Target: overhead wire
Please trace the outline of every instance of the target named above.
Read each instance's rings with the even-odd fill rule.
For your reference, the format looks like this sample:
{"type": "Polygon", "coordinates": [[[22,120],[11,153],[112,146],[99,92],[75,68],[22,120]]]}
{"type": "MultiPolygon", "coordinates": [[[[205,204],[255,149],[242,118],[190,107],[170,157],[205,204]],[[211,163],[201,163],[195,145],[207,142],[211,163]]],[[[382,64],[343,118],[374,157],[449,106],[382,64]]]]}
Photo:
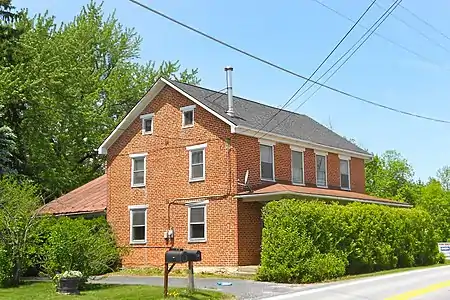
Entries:
{"type": "MultiPolygon", "coordinates": [[[[373,32],[375,33],[373,34],[382,39],[403,50],[413,55],[422,60],[432,64],[440,68],[445,68],[441,65],[432,59],[429,58],[413,50],[377,32],[373,32]]],[[[318,0],[310,0],[317,3],[328,10],[345,19],[353,23],[357,22],[356,21],[344,14],[337,10],[322,2],[318,0]]],[[[359,23],[358,25],[362,28],[366,29],[367,31],[368,27],[359,23]]]]}
{"type": "Polygon", "coordinates": [[[440,119],[421,115],[388,106],[357,96],[345,91],[329,86],[308,78],[307,77],[262,58],[243,50],[212,36],[192,27],[150,7],[141,3],[136,0],[128,0],[131,2],[143,8],[168,20],[213,41],[233,50],[267,65],[291,75],[303,79],[321,86],[327,89],[356,100],[382,108],[387,109],[402,114],[418,118],[441,123],[450,124],[449,120],[440,119]]]}
{"type": "Polygon", "coordinates": [[[418,20],[420,21],[442,36],[448,40],[450,41],[450,37],[444,33],[436,27],[430,23],[426,20],[421,17],[406,7],[402,5],[399,5],[399,7],[400,7],[418,20]]]}
{"type": "Polygon", "coordinates": [[[255,134],[255,136],[269,124],[283,109],[289,105],[294,98],[300,91],[319,70],[343,42],[367,13],[377,0],[373,0],[371,4],[369,5],[358,19],[345,34],[334,47],[330,53],[325,57],[319,65],[314,71],[308,78],[308,80],[305,80],[301,86],[295,92],[282,106],[275,114],[274,113],[270,119],[266,122],[263,125],[255,134]]]}
{"type": "MultiPolygon", "coordinates": [[[[335,71],[322,83],[325,83],[352,57],[370,37],[389,16],[396,8],[400,4],[402,0],[396,0],[376,21],[361,37],[361,38],[352,45],[333,65],[317,79],[319,80],[323,77],[341,60],[353,49],[354,50],[335,71]],[[358,45],[356,49],[354,49],[356,45],[358,45]],[[360,43],[361,39],[363,41],[360,43]]],[[[292,116],[288,114],[283,120],[278,123],[270,130],[260,137],[262,138],[277,128],[288,119],[292,116]]],[[[295,109],[294,112],[298,111],[315,93],[319,90],[321,86],[319,86],[316,90],[295,109]]],[[[299,95],[299,97],[308,91],[315,84],[311,84],[303,93],[299,95]]]]}
{"type": "MultiPolygon", "coordinates": [[[[450,50],[437,41],[427,35],[420,30],[416,28],[400,17],[396,15],[393,14],[392,17],[406,26],[427,40],[431,43],[449,53],[450,53],[450,50]]],[[[380,9],[384,9],[386,8],[376,2],[376,6],[380,8],[380,9]]]]}

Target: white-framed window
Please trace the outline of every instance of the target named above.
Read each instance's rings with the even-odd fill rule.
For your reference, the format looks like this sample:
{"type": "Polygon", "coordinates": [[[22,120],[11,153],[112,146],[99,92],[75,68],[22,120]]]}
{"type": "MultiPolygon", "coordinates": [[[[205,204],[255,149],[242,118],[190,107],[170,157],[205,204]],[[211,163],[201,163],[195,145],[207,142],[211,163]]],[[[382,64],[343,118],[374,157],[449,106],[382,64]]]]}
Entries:
{"type": "Polygon", "coordinates": [[[188,242],[206,242],[207,238],[207,211],[206,202],[197,203],[187,204],[188,208],[188,242]]]}
{"type": "Polygon", "coordinates": [[[291,147],[291,153],[292,175],[292,183],[294,184],[298,184],[302,185],[305,183],[304,180],[304,149],[297,148],[295,147],[291,147]]]}
{"type": "Polygon", "coordinates": [[[200,144],[202,145],[189,146],[185,148],[189,151],[189,182],[204,181],[205,179],[206,168],[205,165],[205,150],[208,144],[200,144]]]}
{"type": "Polygon", "coordinates": [[[267,141],[260,140],[260,176],[261,180],[274,181],[275,179],[274,156],[274,143],[267,141]]]}
{"type": "Polygon", "coordinates": [[[131,162],[131,187],[144,187],[146,184],[146,159],[147,153],[139,153],[135,154],[130,154],[131,162]]]}
{"type": "Polygon", "coordinates": [[[325,153],[316,152],[316,185],[320,187],[327,187],[327,154],[325,153]]]}
{"type": "Polygon", "coordinates": [[[340,184],[342,189],[350,190],[350,157],[345,157],[340,155],[339,157],[340,159],[340,184]]]}
{"type": "Polygon", "coordinates": [[[141,115],[140,117],[142,121],[142,134],[144,135],[153,133],[153,123],[154,115],[152,112],[151,114],[141,115]]]}
{"type": "Polygon", "coordinates": [[[147,243],[147,213],[148,205],[133,205],[128,207],[130,215],[130,244],[143,244],[147,243]]]}
{"type": "Polygon", "coordinates": [[[192,106],[181,107],[180,109],[182,113],[182,128],[194,127],[194,111],[196,107],[196,105],[190,105],[192,106]]]}

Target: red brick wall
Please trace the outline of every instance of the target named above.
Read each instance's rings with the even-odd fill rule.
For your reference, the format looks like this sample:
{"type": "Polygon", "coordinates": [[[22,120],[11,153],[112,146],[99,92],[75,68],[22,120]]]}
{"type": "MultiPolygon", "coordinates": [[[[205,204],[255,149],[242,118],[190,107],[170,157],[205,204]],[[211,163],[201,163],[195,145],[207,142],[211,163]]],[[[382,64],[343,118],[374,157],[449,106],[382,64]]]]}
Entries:
{"type": "Polygon", "coordinates": [[[304,156],[304,165],[305,171],[304,169],[305,181],[306,185],[316,185],[316,165],[315,154],[313,149],[305,149],[304,156]]]}
{"type": "Polygon", "coordinates": [[[327,158],[327,184],[329,188],[340,188],[340,160],[338,155],[333,153],[328,153],[327,158]]]}
{"type": "Polygon", "coordinates": [[[262,228],[261,211],[263,204],[259,202],[239,202],[238,207],[238,225],[239,229],[238,234],[238,261],[239,265],[256,265],[260,263],[260,252],[262,228]]]}
{"type": "MultiPolygon", "coordinates": [[[[236,158],[233,146],[235,142],[230,132],[230,127],[200,107],[195,108],[195,124],[193,128],[181,128],[181,107],[194,104],[171,88],[165,87],[161,93],[155,98],[141,114],[155,113],[153,135],[141,135],[141,121],[139,117],[134,121],[108,150],[108,167],[107,171],[109,192],[107,208],[107,218],[116,234],[120,245],[129,247],[129,216],[128,205],[148,204],[147,233],[147,244],[143,246],[133,246],[123,260],[124,266],[153,265],[163,265],[163,254],[167,245],[163,237],[164,231],[168,229],[168,202],[175,198],[184,197],[196,197],[236,193],[236,158]],[[188,183],[188,167],[189,153],[185,146],[195,145],[207,143],[205,154],[206,178],[204,182],[188,183]],[[147,152],[146,188],[131,188],[131,159],[128,154],[147,152]],[[226,141],[231,137],[231,145],[226,141]]],[[[180,205],[173,205],[170,210],[171,226],[175,231],[175,246],[190,249],[198,249],[202,251],[205,265],[237,265],[237,200],[227,196],[212,200],[207,205],[207,242],[187,244],[187,222],[188,207],[180,205]]]]}
{"type": "Polygon", "coordinates": [[[351,189],[352,191],[361,193],[365,193],[365,177],[364,160],[359,158],[353,158],[352,156],[350,163],[350,171],[351,189]]]}
{"type": "Polygon", "coordinates": [[[291,150],[289,145],[280,143],[277,143],[274,147],[275,172],[275,177],[276,181],[281,182],[285,181],[286,182],[291,182],[291,150]]]}

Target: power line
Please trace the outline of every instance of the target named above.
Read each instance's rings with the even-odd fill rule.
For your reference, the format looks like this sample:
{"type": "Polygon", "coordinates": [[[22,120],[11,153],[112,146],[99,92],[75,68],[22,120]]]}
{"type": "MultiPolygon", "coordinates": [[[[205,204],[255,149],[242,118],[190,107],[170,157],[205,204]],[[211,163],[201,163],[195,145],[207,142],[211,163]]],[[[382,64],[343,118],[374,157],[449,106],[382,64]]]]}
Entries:
{"type": "MultiPolygon", "coordinates": [[[[418,29],[414,27],[407,22],[401,18],[395,15],[392,15],[396,20],[402,23],[406,26],[420,35],[431,43],[449,53],[450,53],[450,50],[437,41],[433,39],[418,29]]],[[[377,6],[382,9],[386,9],[383,6],[377,3],[376,4],[377,6]]]]}
{"type": "Polygon", "coordinates": [[[450,124],[450,121],[446,120],[429,117],[416,114],[383,105],[349,93],[330,86],[328,86],[311,79],[309,81],[307,77],[290,70],[280,66],[274,63],[259,57],[216,38],[190,26],[179,21],[164,14],[141,3],[135,0],[128,0],[131,2],[147,10],[183,27],[200,35],[216,42],[226,47],[263,63],[277,69],[294,76],[303,79],[321,86],[340,94],[375,106],[381,107],[399,113],[414,117],[436,122],[450,124]]]}
{"type": "MultiPolygon", "coordinates": [[[[376,21],[361,37],[361,38],[352,45],[347,52],[346,52],[324,73],[321,76],[318,80],[319,80],[325,75],[343,58],[357,45],[359,45],[334,72],[326,79],[324,83],[325,83],[351,58],[361,47],[379,27],[391,14],[396,8],[402,0],[396,0],[376,21]],[[361,39],[363,41],[360,43],[361,39]]],[[[269,132],[265,133],[262,137],[263,137],[274,130],[292,116],[288,114],[284,119],[275,125],[269,132]]],[[[294,112],[301,108],[321,87],[320,85],[316,90],[295,109],[294,112]]],[[[311,84],[299,97],[308,91],[315,84],[311,84]]]]}
{"type": "Polygon", "coordinates": [[[372,2],[363,13],[355,23],[351,27],[335,46],[332,50],[326,57],[309,77],[303,83],[281,108],[279,108],[277,112],[255,133],[255,136],[269,124],[283,109],[289,105],[294,98],[300,91],[309,81],[319,70],[331,56],[335,51],[347,37],[350,34],[360,21],[366,14],[375,3],[378,0],[373,0],[372,2]]]}
{"type": "Polygon", "coordinates": [[[406,7],[402,5],[399,5],[402,9],[406,11],[414,17],[420,21],[425,24],[439,34],[448,40],[450,40],[450,37],[434,26],[424,19],[419,16],[415,13],[406,7]]]}
{"type": "MultiPolygon", "coordinates": [[[[381,33],[376,32],[373,34],[380,38],[405,51],[417,57],[422,60],[426,61],[441,68],[443,68],[444,67],[433,60],[397,42],[381,34],[381,33]]],[[[317,3],[323,7],[343,18],[353,23],[357,22],[355,21],[346,15],[327,5],[318,0],[311,0],[317,3]]],[[[359,26],[367,30],[368,28],[360,23],[359,26]]]]}
{"type": "MultiPolygon", "coordinates": [[[[388,10],[386,10],[384,14],[378,18],[376,22],[369,28],[367,28],[366,32],[343,54],[341,56],[338,60],[333,63],[328,69],[316,80],[319,81],[330,71],[351,51],[364,39],[364,41],[358,46],[356,50],[351,53],[349,57],[335,70],[331,76],[321,83],[325,83],[343,66],[354,54],[367,40],[371,36],[375,33],[378,28],[390,14],[390,13],[380,22],[381,19],[387,14],[389,9],[396,3],[394,2],[388,10]],[[366,39],[366,35],[368,35],[366,39]],[[377,27],[374,29],[372,28],[377,27]]],[[[317,90],[297,107],[295,111],[304,105],[320,88],[320,85],[317,90]]],[[[315,84],[311,84],[306,90],[296,97],[295,101],[302,96],[312,88],[315,84]]]]}
{"type": "MultiPolygon", "coordinates": [[[[359,44],[357,48],[351,53],[341,65],[335,70],[333,72],[323,83],[325,83],[329,81],[339,70],[355,53],[370,37],[378,28],[384,21],[392,12],[398,5],[391,10],[391,11],[370,33],[364,40],[361,44],[359,44]]],[[[320,90],[321,86],[317,86],[319,87],[306,99],[294,110],[296,111],[299,109],[320,90]]],[[[361,39],[359,41],[352,46],[349,50],[353,49],[358,43],[361,39]]],[[[328,71],[323,74],[324,76],[327,72],[331,70],[333,66],[331,68],[327,70],[328,71]]],[[[347,54],[345,54],[340,58],[342,58],[347,54]]],[[[314,86],[313,83],[310,87],[314,86]]],[[[375,23],[371,28],[376,24],[377,23],[375,23]]],[[[366,34],[368,33],[367,31],[366,34]]]]}

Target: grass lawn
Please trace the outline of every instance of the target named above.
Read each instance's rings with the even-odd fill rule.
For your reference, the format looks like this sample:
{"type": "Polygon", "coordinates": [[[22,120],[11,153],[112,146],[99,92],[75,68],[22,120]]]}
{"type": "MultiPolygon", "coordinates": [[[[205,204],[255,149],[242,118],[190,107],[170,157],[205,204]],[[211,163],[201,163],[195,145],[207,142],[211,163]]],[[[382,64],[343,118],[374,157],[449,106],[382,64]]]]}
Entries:
{"type": "Polygon", "coordinates": [[[445,263],[425,266],[414,267],[404,268],[399,268],[381,271],[375,272],[367,273],[352,275],[347,275],[334,279],[324,281],[326,282],[331,282],[345,280],[356,279],[375,276],[384,275],[403,272],[417,270],[438,267],[450,264],[450,260],[446,260],[445,263]]]}
{"type": "MultiPolygon", "coordinates": [[[[0,299],[19,300],[31,299],[34,300],[68,300],[66,299],[95,300],[99,299],[118,300],[157,299],[163,299],[163,287],[147,286],[115,285],[107,285],[93,284],[89,285],[89,290],[81,291],[81,295],[77,296],[60,295],[56,293],[53,283],[47,282],[39,282],[37,283],[26,283],[16,288],[0,289],[0,299]]],[[[187,299],[191,300],[222,299],[235,299],[232,297],[215,291],[197,290],[193,293],[189,293],[184,289],[169,289],[169,294],[172,296],[167,299],[187,299]]]]}
{"type": "MultiPolygon", "coordinates": [[[[125,269],[115,272],[107,274],[105,275],[108,276],[120,275],[127,276],[163,276],[163,269],[154,267],[147,267],[143,268],[135,268],[125,269]]],[[[195,277],[198,278],[230,278],[243,279],[254,280],[256,276],[252,275],[243,275],[220,273],[196,272],[194,267],[195,277]]],[[[169,277],[187,277],[187,270],[183,269],[175,269],[170,272],[169,277]]]]}

